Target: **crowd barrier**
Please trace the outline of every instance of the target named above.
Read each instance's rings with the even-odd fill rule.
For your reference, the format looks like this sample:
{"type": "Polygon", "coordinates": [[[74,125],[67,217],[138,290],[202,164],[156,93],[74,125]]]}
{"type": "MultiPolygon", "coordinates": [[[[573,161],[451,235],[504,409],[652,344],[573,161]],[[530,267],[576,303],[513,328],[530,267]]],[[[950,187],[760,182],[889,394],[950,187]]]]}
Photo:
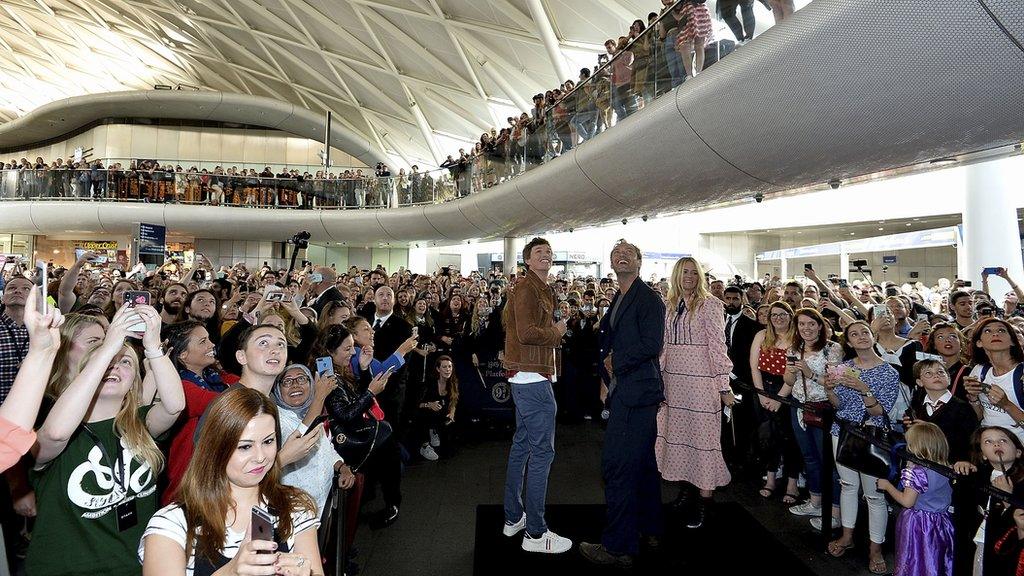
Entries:
{"type": "MultiPolygon", "coordinates": [[[[863,426],[835,418],[832,410],[820,410],[790,397],[784,397],[756,388],[751,384],[733,379],[732,384],[738,389],[774,400],[793,409],[803,409],[822,416],[824,433],[829,434],[833,423],[848,432],[866,440],[896,460],[902,462],[911,462],[949,478],[954,490],[953,502],[969,502],[963,495],[963,490],[971,490],[1000,501],[1011,507],[1024,509],[1024,501],[989,485],[970,485],[950,467],[918,457],[908,452],[903,444],[894,445],[873,434],[866,433],[863,426]]],[[[831,442],[824,442],[821,455],[822,469],[821,495],[822,507],[822,518],[821,547],[827,553],[827,545],[834,539],[833,531],[828,528],[832,523],[833,479],[835,472],[835,462],[831,442]]],[[[975,530],[970,525],[971,510],[962,505],[954,507],[953,522],[955,530],[975,530]]],[[[954,558],[973,557],[973,550],[966,549],[967,539],[957,537],[954,541],[954,558]]],[[[954,560],[954,566],[958,568],[967,564],[954,560]]],[[[961,574],[954,570],[955,576],[970,576],[969,572],[961,574]]]]}

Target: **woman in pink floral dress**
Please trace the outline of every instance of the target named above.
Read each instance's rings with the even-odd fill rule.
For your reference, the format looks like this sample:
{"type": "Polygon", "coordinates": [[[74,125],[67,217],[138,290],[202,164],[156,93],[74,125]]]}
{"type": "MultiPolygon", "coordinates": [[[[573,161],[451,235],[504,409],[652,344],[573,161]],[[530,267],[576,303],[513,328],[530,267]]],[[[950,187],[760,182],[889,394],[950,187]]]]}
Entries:
{"type": "Polygon", "coordinates": [[[693,258],[683,257],[674,265],[668,297],[665,341],[661,364],[666,400],[658,412],[656,450],[658,466],[663,479],[682,483],[678,504],[684,508],[688,527],[696,528],[703,525],[706,509],[715,488],[727,484],[731,478],[723,458],[720,441],[722,405],[731,406],[735,401],[728,381],[732,364],[726,352],[724,304],[708,292],[707,282],[700,264],[693,258]],[[700,490],[700,497],[692,509],[688,509],[693,486],[700,490]]]}

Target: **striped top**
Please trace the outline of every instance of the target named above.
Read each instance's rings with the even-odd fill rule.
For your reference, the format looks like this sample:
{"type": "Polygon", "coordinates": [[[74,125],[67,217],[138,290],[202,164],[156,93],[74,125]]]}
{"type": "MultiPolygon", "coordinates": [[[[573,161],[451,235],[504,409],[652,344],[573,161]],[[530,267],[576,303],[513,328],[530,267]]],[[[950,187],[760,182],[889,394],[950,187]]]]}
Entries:
{"type": "MultiPolygon", "coordinates": [[[[178,544],[185,550],[187,527],[186,519],[182,508],[177,504],[172,504],[157,511],[151,518],[139,543],[138,556],[141,564],[144,560],[144,547],[146,538],[152,534],[157,534],[170,539],[178,544]]],[[[304,509],[294,511],[292,516],[293,528],[293,533],[288,542],[288,547],[293,548],[296,535],[310,529],[316,529],[320,524],[319,519],[304,509]]],[[[225,537],[225,544],[220,553],[225,557],[231,560],[237,553],[240,545],[245,536],[244,532],[235,532],[228,528],[225,537]]],[[[194,553],[188,558],[184,576],[193,576],[195,557],[194,553]]],[[[277,528],[277,521],[275,517],[274,527],[277,528]]]]}

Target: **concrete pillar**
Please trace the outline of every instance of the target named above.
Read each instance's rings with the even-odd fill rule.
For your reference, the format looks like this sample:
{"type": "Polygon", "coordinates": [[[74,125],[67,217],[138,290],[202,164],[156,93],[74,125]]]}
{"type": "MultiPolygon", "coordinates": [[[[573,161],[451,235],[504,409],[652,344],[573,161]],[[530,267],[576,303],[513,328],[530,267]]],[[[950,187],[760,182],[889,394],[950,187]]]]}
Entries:
{"type": "Polygon", "coordinates": [[[505,274],[510,277],[516,273],[518,256],[524,244],[518,238],[512,237],[505,237],[503,240],[503,269],[505,274]]]}
{"type": "Polygon", "coordinates": [[[783,257],[780,260],[780,272],[779,276],[780,280],[784,283],[789,280],[788,266],[788,262],[787,258],[783,257]]]}
{"type": "Polygon", "coordinates": [[[843,245],[840,245],[839,264],[839,271],[838,273],[840,278],[849,280],[849,273],[850,263],[849,254],[843,245]]]}
{"type": "MultiPolygon", "coordinates": [[[[1024,282],[1024,266],[1022,262],[1021,243],[1016,207],[1015,196],[1019,196],[1024,175],[1024,157],[1017,156],[990,162],[966,166],[965,171],[965,194],[963,216],[963,245],[959,248],[966,251],[964,262],[965,269],[960,271],[960,278],[972,281],[975,288],[981,288],[981,272],[984,267],[1004,267],[1017,282],[1024,282]]],[[[1007,283],[998,277],[989,276],[991,295],[999,301],[1010,288],[1007,283]]]]}

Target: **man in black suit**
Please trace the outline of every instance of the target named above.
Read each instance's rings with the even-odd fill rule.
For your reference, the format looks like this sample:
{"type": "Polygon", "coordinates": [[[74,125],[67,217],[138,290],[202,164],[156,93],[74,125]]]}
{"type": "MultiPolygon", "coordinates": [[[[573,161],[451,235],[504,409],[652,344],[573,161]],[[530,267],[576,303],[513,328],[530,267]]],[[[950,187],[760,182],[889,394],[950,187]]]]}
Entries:
{"type": "Polygon", "coordinates": [[[729,357],[733,364],[732,380],[734,394],[743,394],[747,398],[733,406],[730,421],[723,420],[722,440],[723,454],[732,474],[740,477],[744,471],[756,471],[756,463],[755,444],[753,436],[756,430],[757,416],[754,407],[757,403],[757,398],[743,389],[736,386],[735,381],[751,384],[751,372],[749,356],[754,337],[762,328],[757,322],[742,313],[743,299],[743,290],[737,286],[730,286],[725,289],[723,296],[726,316],[726,341],[729,357]]]}
{"type": "MultiPolygon", "coordinates": [[[[388,286],[384,285],[377,288],[374,297],[375,309],[367,314],[364,308],[363,314],[370,323],[374,331],[373,346],[373,355],[376,360],[383,361],[389,358],[412,337],[412,326],[401,316],[393,313],[395,297],[393,290],[388,286]]],[[[404,364],[390,376],[386,389],[377,398],[388,422],[392,425],[396,439],[401,440],[405,425],[403,420],[402,409],[405,399],[407,370],[404,364]]]]}
{"type": "Polygon", "coordinates": [[[607,508],[607,523],[600,543],[580,543],[580,553],[589,561],[596,564],[630,567],[644,537],[653,544],[662,533],[660,483],[654,447],[657,434],[656,415],[664,396],[659,358],[663,347],[666,306],[654,290],[638,278],[642,253],[637,247],[622,240],[611,251],[611,265],[618,278],[619,289],[600,324],[600,348],[602,378],[607,385],[607,405],[610,412],[602,457],[602,470],[607,508]]]}
{"type": "Polygon", "coordinates": [[[315,281],[311,283],[311,290],[314,296],[307,305],[313,308],[319,316],[328,302],[335,301],[343,301],[344,297],[335,286],[337,275],[335,270],[330,267],[320,266],[315,269],[313,278],[314,280],[319,277],[319,281],[315,281]]]}

